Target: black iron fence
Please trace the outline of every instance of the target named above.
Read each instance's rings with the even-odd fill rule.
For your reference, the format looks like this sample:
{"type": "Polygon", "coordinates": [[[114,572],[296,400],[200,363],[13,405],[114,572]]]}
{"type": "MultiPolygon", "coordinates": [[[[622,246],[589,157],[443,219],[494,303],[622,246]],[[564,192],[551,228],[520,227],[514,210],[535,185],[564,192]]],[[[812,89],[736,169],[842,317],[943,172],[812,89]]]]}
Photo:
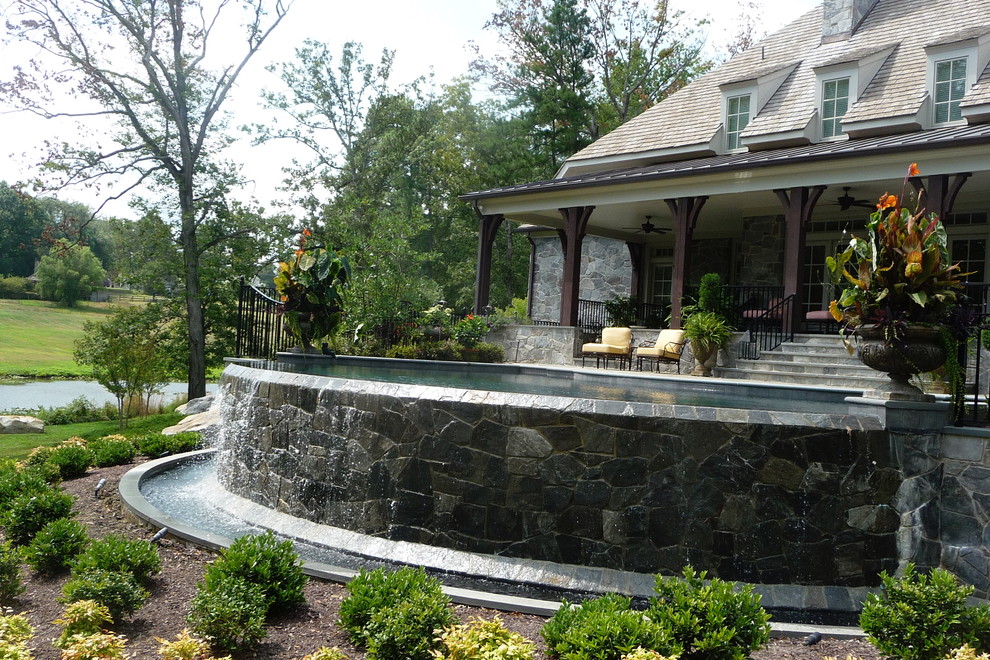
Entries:
{"type": "Polygon", "coordinates": [[[990,311],[987,306],[990,301],[990,284],[966,284],[967,303],[963,317],[968,329],[968,339],[959,345],[958,362],[965,371],[966,381],[962,395],[955,402],[954,411],[955,425],[960,426],[990,426],[990,362],[987,351],[990,350],[990,311]]]}
{"type": "MultiPolygon", "coordinates": [[[[608,312],[606,302],[583,299],[578,300],[578,326],[586,333],[598,334],[603,328],[615,325],[614,319],[608,312]]],[[[666,319],[669,314],[669,306],[660,304],[640,303],[637,308],[636,322],[632,325],[640,325],[651,328],[667,327],[666,319]]],[[[559,325],[559,321],[553,320],[533,320],[534,325],[555,326],[559,325]]]]}
{"type": "Polygon", "coordinates": [[[283,331],[283,320],[275,290],[269,287],[256,287],[246,284],[242,279],[240,285],[236,342],[236,356],[269,359],[273,358],[275,353],[287,349],[291,344],[291,340],[287,333],[283,331]]]}

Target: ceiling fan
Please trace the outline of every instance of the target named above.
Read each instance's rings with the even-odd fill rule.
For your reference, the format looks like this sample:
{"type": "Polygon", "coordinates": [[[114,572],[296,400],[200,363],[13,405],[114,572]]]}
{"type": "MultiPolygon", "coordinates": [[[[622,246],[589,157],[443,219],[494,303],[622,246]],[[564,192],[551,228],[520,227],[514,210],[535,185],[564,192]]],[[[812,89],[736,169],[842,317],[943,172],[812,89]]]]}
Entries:
{"type": "Polygon", "coordinates": [[[640,233],[640,232],[648,234],[652,233],[663,234],[669,231],[669,229],[658,227],[651,222],[652,216],[648,215],[644,217],[646,221],[637,227],[628,227],[625,229],[635,229],[635,233],[640,233]]]}
{"type": "Polygon", "coordinates": [[[846,185],[843,189],[843,195],[837,198],[836,201],[841,211],[846,211],[853,207],[871,208],[875,208],[875,204],[866,200],[858,200],[848,194],[852,187],[846,185]]]}

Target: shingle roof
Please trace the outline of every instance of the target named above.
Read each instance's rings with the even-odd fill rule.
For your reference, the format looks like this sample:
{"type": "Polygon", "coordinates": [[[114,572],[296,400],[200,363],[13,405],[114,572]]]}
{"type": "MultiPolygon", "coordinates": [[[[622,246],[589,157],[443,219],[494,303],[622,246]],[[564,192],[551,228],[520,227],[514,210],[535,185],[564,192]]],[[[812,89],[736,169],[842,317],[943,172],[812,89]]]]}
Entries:
{"type": "MultiPolygon", "coordinates": [[[[849,40],[821,44],[822,7],[815,9],[603,137],[570,158],[568,162],[652,152],[710,143],[716,136],[722,120],[722,85],[751,79],[797,62],[797,66],[745,130],[742,137],[773,134],[805,129],[815,113],[816,68],[856,61],[885,50],[894,49],[859,99],[849,109],[845,117],[849,123],[918,114],[926,95],[927,46],[950,43],[990,34],[990,0],[880,0],[849,40]]],[[[990,83],[985,72],[964,103],[970,103],[970,97],[990,98],[990,83]]]]}

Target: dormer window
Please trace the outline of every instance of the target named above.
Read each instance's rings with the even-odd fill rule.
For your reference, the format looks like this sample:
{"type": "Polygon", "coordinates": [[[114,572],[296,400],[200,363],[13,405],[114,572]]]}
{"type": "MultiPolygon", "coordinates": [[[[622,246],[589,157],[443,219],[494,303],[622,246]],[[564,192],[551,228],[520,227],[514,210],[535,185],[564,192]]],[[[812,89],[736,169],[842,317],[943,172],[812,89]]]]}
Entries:
{"type": "Polygon", "coordinates": [[[822,121],[822,136],[826,139],[841,136],[843,132],[840,123],[849,106],[850,84],[850,77],[845,77],[825,81],[822,90],[821,117],[822,121]]]}
{"type": "Polygon", "coordinates": [[[960,102],[965,95],[967,87],[967,57],[956,57],[935,62],[933,95],[934,99],[934,124],[940,124],[962,120],[960,102]]]}
{"type": "Polygon", "coordinates": [[[726,151],[735,151],[743,148],[740,139],[740,135],[750,121],[750,94],[727,97],[726,114],[726,151]]]}

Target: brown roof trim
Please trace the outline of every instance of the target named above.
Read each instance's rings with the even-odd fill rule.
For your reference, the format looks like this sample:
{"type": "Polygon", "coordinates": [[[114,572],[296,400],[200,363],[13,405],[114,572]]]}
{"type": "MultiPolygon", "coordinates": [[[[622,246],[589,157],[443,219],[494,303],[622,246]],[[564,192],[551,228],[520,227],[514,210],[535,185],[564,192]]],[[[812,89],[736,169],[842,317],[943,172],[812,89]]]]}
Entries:
{"type": "Polygon", "coordinates": [[[893,153],[907,148],[918,149],[933,149],[968,146],[990,143],[990,123],[969,126],[951,127],[908,133],[821,143],[761,151],[730,154],[680,161],[660,163],[643,167],[606,171],[545,181],[540,181],[462,194],[459,199],[467,201],[636,182],[660,180],[688,176],[777,166],[782,164],[809,163],[834,159],[849,159],[893,153]]]}

